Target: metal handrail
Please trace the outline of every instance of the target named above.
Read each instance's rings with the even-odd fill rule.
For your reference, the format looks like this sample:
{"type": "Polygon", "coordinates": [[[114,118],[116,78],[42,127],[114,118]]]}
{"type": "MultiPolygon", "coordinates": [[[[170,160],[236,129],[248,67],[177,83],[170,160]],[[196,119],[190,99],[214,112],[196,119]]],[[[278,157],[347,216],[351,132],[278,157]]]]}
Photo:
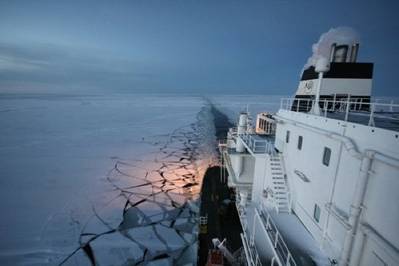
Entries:
{"type": "Polygon", "coordinates": [[[269,236],[272,241],[273,246],[279,259],[282,264],[282,265],[291,266],[295,266],[297,265],[283,238],[271,216],[267,210],[262,206],[262,208],[260,212],[261,214],[262,221],[269,236]]]}
{"type": "Polygon", "coordinates": [[[208,222],[208,215],[204,216],[200,216],[199,219],[200,217],[199,221],[200,225],[206,225],[208,222]]]}
{"type": "Polygon", "coordinates": [[[219,142],[219,146],[223,146],[227,145],[227,139],[220,139],[219,142]]]}
{"type": "Polygon", "coordinates": [[[282,168],[282,170],[284,174],[285,184],[287,189],[288,205],[289,213],[291,213],[293,199],[291,191],[289,181],[288,183],[288,178],[285,166],[284,157],[281,155],[283,154],[278,154],[274,157],[277,157],[278,156],[280,160],[280,164],[282,168]]]}
{"type": "Polygon", "coordinates": [[[249,266],[255,266],[262,265],[259,254],[257,250],[255,245],[247,238],[247,226],[248,228],[247,222],[246,213],[242,208],[240,205],[241,199],[239,191],[237,190],[235,194],[236,199],[235,202],[237,211],[239,215],[239,217],[243,231],[241,235],[241,237],[243,244],[247,261],[249,266]]]}
{"type": "MultiPolygon", "coordinates": [[[[377,101],[373,102],[366,102],[365,99],[370,100],[367,98],[357,98],[351,99],[350,96],[345,100],[341,99],[337,100],[336,99],[330,100],[325,99],[318,102],[320,109],[320,116],[328,117],[328,114],[335,113],[344,113],[343,121],[349,121],[349,115],[354,114],[367,117],[367,125],[372,126],[376,126],[375,121],[376,118],[399,121],[399,104],[392,101],[388,103],[382,103],[377,101]]],[[[298,112],[306,112],[310,113],[312,108],[316,103],[314,99],[288,98],[281,98],[280,109],[298,112]]]]}
{"type": "Polygon", "coordinates": [[[242,135],[241,136],[242,140],[246,143],[253,153],[265,153],[274,154],[274,144],[267,140],[259,140],[254,138],[254,136],[257,134],[252,134],[246,133],[242,135]]]}
{"type": "Polygon", "coordinates": [[[245,234],[241,233],[240,235],[241,237],[242,243],[243,241],[245,253],[247,257],[247,262],[251,263],[248,265],[253,266],[262,265],[259,254],[255,246],[251,246],[249,241],[245,234]]]}

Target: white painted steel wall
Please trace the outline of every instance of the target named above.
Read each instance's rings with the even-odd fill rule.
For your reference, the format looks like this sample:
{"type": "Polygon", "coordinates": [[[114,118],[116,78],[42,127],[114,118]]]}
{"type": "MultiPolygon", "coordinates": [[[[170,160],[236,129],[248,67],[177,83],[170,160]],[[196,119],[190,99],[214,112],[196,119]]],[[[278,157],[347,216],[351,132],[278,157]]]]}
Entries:
{"type": "Polygon", "coordinates": [[[233,170],[236,177],[239,182],[251,182],[253,181],[254,173],[254,169],[255,159],[249,154],[231,153],[233,154],[229,154],[230,159],[232,164],[233,170]]]}
{"type": "Polygon", "coordinates": [[[259,205],[263,203],[263,195],[262,197],[264,185],[266,181],[266,164],[267,158],[264,156],[255,156],[254,177],[254,181],[252,189],[252,199],[255,203],[259,205]]]}
{"type": "MultiPolygon", "coordinates": [[[[348,229],[346,225],[358,180],[361,160],[351,155],[344,145],[339,141],[321,133],[322,131],[340,134],[352,140],[355,144],[357,150],[362,153],[366,150],[375,150],[394,158],[399,159],[399,145],[398,132],[335,120],[303,113],[280,110],[278,114],[282,121],[277,127],[276,140],[279,149],[284,151],[285,164],[287,173],[294,199],[293,207],[297,215],[319,243],[328,249],[327,252],[332,256],[339,259],[348,229]],[[322,162],[324,147],[331,148],[331,157],[329,166],[325,166],[322,162]],[[315,221],[313,215],[315,203],[321,208],[320,222],[315,221]],[[311,182],[304,182],[294,171],[301,171],[311,182]],[[297,149],[298,135],[303,137],[302,150],[297,149]],[[287,129],[290,131],[290,140],[288,145],[285,141],[287,129]],[[327,206],[331,203],[335,212],[329,212],[327,206]],[[314,131],[311,127],[318,129],[314,131]]],[[[385,243],[391,246],[394,251],[391,255],[376,253],[382,261],[394,261],[399,264],[398,252],[399,248],[399,231],[397,227],[399,223],[399,169],[375,159],[373,159],[360,223],[369,226],[380,236],[379,240],[372,240],[380,245],[385,243]]],[[[359,225],[351,259],[352,263],[359,262],[365,264],[364,257],[370,256],[367,252],[380,252],[371,248],[371,243],[361,247],[363,241],[359,239],[361,227],[359,225]]]]}

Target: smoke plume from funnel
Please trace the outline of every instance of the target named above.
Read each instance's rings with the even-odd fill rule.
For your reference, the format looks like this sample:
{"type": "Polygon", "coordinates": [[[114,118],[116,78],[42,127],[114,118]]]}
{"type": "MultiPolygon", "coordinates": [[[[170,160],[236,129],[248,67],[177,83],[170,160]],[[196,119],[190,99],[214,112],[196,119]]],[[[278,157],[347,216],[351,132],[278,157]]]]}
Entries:
{"type": "Polygon", "coordinates": [[[313,53],[311,57],[310,57],[305,65],[303,70],[307,69],[310,66],[315,66],[317,61],[321,57],[330,58],[331,47],[335,42],[337,46],[338,45],[348,45],[350,46],[355,43],[359,43],[359,36],[357,32],[353,28],[347,27],[339,27],[330,29],[328,32],[321,34],[319,41],[312,46],[312,51],[313,53]]]}

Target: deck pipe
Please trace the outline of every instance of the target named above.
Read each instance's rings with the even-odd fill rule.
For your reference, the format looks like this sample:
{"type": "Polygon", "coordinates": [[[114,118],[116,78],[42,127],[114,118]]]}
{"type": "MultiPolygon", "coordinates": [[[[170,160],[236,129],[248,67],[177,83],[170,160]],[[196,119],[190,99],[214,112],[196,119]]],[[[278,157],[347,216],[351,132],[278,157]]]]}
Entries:
{"type": "Polygon", "coordinates": [[[374,151],[366,150],[361,162],[360,170],[351,207],[348,221],[350,228],[347,232],[345,238],[343,249],[341,254],[340,265],[349,265],[352,251],[359,223],[366,192],[369,179],[369,173],[371,169],[372,164],[375,152],[374,151]]]}
{"type": "Polygon", "coordinates": [[[355,63],[357,61],[357,57],[359,48],[359,43],[356,43],[352,45],[350,57],[350,61],[351,63],[355,63]]]}
{"type": "Polygon", "coordinates": [[[317,62],[316,64],[315,71],[318,72],[318,83],[316,89],[315,101],[314,102],[312,108],[312,112],[316,115],[320,115],[320,108],[319,104],[320,98],[320,93],[322,85],[323,77],[324,73],[329,71],[330,67],[330,63],[328,59],[324,57],[320,57],[317,62]]]}

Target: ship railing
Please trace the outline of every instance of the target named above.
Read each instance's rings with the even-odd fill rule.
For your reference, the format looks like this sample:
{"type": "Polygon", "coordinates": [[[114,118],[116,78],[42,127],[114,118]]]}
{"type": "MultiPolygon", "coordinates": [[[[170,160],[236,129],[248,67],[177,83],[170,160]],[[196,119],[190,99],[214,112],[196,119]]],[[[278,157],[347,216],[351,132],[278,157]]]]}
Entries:
{"type": "Polygon", "coordinates": [[[244,133],[246,134],[240,135],[241,139],[245,142],[249,149],[254,153],[265,153],[274,154],[275,152],[274,145],[275,144],[266,139],[259,139],[257,134],[244,133]]]}
{"type": "Polygon", "coordinates": [[[262,206],[260,210],[256,210],[262,221],[271,243],[276,255],[273,259],[278,261],[279,265],[290,266],[295,266],[297,265],[281,234],[278,229],[269,212],[262,206]]]}
{"type": "Polygon", "coordinates": [[[251,266],[255,266],[262,265],[260,258],[255,246],[251,246],[249,241],[245,234],[242,233],[240,234],[244,249],[245,253],[246,261],[247,261],[247,265],[251,266]]]}
{"type": "Polygon", "coordinates": [[[224,178],[224,174],[223,176],[224,171],[225,170],[221,169],[225,167],[224,152],[224,151],[227,147],[227,139],[220,139],[218,142],[218,148],[221,155],[219,158],[219,165],[221,166],[220,170],[220,174],[222,178],[224,178]]]}
{"type": "MultiPolygon", "coordinates": [[[[230,168],[228,169],[233,169],[231,161],[229,156],[227,156],[226,151],[227,153],[226,148],[226,146],[222,146],[223,150],[222,151],[222,166],[225,167],[230,168]]],[[[231,174],[233,174],[232,172],[231,174]]]]}
{"type": "Polygon", "coordinates": [[[204,216],[200,216],[200,220],[199,221],[200,225],[207,225],[208,221],[208,215],[204,216]]]}
{"type": "Polygon", "coordinates": [[[237,189],[235,195],[236,199],[235,201],[236,207],[239,217],[243,231],[243,233],[241,233],[241,238],[243,245],[244,248],[247,265],[251,266],[255,266],[262,265],[259,254],[256,247],[254,243],[254,241],[250,241],[247,236],[248,232],[248,230],[247,232],[248,226],[245,208],[241,205],[241,197],[239,191],[239,189],[237,189]]]}
{"type": "MultiPolygon", "coordinates": [[[[347,98],[343,98],[330,100],[326,99],[322,99],[318,101],[320,113],[318,115],[330,118],[359,123],[377,127],[383,123],[381,122],[393,122],[393,124],[399,122],[399,103],[392,101],[394,100],[381,99],[377,99],[372,102],[371,103],[369,98],[351,98],[349,95],[347,98]]],[[[312,113],[316,100],[308,98],[282,98],[280,104],[280,109],[298,112],[312,113]]]]}
{"type": "Polygon", "coordinates": [[[237,127],[231,127],[233,128],[229,128],[228,135],[232,137],[237,137],[238,133],[238,131],[237,127]]]}
{"type": "Polygon", "coordinates": [[[221,148],[226,146],[227,144],[227,139],[220,139],[218,145],[220,146],[218,147],[222,147],[221,148]]]}

